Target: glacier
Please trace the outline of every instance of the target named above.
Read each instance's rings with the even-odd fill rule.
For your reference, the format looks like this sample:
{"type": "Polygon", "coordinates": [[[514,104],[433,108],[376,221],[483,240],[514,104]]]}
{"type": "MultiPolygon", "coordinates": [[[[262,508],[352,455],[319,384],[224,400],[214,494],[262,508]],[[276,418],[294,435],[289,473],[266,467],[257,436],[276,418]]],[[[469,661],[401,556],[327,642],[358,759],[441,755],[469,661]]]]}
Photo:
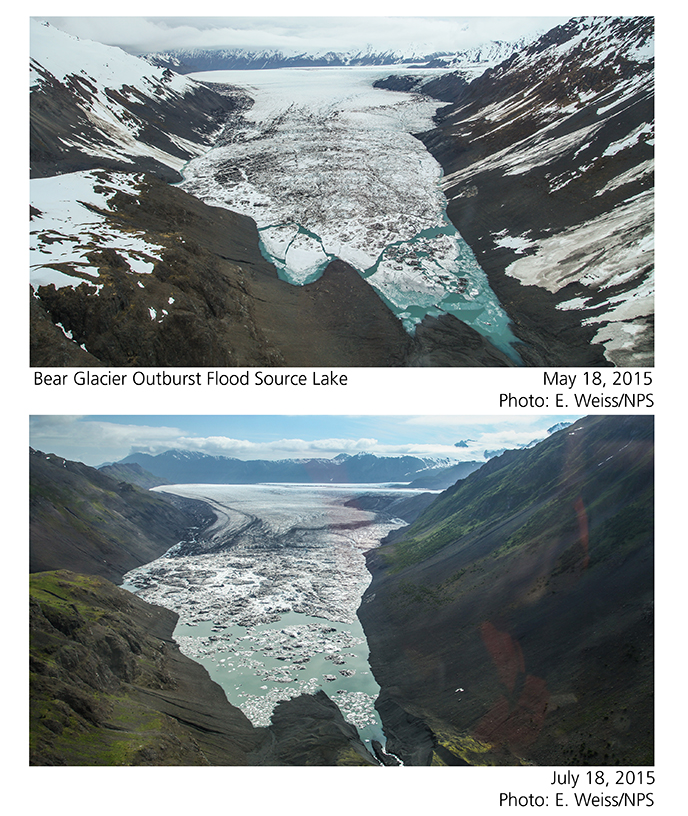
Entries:
{"type": "Polygon", "coordinates": [[[239,706],[255,725],[267,725],[277,702],[322,688],[335,699],[348,722],[356,726],[365,742],[384,739],[374,705],[379,689],[368,664],[368,646],[356,612],[371,578],[366,566],[365,553],[378,546],[383,537],[407,522],[358,508],[355,497],[372,493],[393,497],[419,495],[422,489],[380,484],[263,484],[251,485],[185,484],[160,486],[152,490],[202,500],[212,507],[217,521],[200,535],[179,543],[161,557],[124,575],[124,587],[147,601],[176,611],[180,619],[174,635],[183,653],[203,664],[233,704],[239,706]]]}
{"type": "MultiPolygon", "coordinates": [[[[433,115],[441,103],[422,95],[373,88],[372,82],[389,74],[389,68],[295,68],[253,71],[215,71],[189,75],[208,84],[238,86],[255,100],[252,107],[231,117],[212,149],[183,166],[181,187],[210,205],[224,207],[249,216],[258,223],[263,252],[284,279],[298,286],[317,279],[331,260],[338,257],[357,269],[410,331],[427,315],[451,313],[481,333],[516,360],[509,322],[475,257],[446,216],[441,167],[413,134],[433,127],[433,115]]],[[[427,79],[442,73],[443,69],[417,69],[427,79]]]]}

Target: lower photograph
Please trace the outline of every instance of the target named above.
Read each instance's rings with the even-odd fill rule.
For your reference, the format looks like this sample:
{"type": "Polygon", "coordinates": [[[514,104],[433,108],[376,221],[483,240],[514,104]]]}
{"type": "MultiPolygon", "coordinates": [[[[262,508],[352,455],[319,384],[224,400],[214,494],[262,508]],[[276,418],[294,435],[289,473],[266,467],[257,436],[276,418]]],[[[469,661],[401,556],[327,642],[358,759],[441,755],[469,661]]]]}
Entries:
{"type": "Polygon", "coordinates": [[[654,417],[647,415],[567,415],[489,416],[31,416],[30,428],[30,765],[46,766],[642,766],[654,764],[654,417]]]}

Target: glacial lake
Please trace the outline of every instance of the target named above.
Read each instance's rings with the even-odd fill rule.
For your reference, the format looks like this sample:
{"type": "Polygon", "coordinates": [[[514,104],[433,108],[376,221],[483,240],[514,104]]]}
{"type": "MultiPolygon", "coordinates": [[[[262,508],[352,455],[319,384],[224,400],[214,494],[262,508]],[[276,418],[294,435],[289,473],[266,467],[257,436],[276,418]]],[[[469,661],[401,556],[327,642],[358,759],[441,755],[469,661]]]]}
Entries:
{"type": "MultiPolygon", "coordinates": [[[[432,129],[434,112],[444,104],[423,95],[373,88],[373,82],[394,72],[390,66],[205,72],[191,75],[196,80],[240,87],[255,101],[252,107],[231,118],[212,149],[184,166],[181,187],[207,203],[249,215],[258,225],[263,253],[284,279],[298,286],[318,278],[331,260],[338,257],[355,267],[411,332],[425,316],[452,312],[519,363],[508,319],[471,250],[447,218],[441,166],[412,134],[432,129]]],[[[430,78],[447,70],[407,68],[400,71],[430,78]]]]}
{"type": "Polygon", "coordinates": [[[209,529],[175,545],[164,556],[126,574],[123,586],[148,601],[176,611],[180,617],[174,635],[183,653],[201,663],[224,690],[230,702],[240,708],[255,725],[268,725],[273,708],[279,701],[321,689],[338,704],[346,720],[356,726],[366,745],[374,738],[385,744],[374,702],[380,690],[369,668],[367,643],[356,612],[371,577],[365,565],[365,552],[375,547],[392,530],[404,525],[403,520],[380,516],[357,505],[356,497],[372,493],[398,498],[425,492],[393,485],[327,485],[266,484],[260,485],[165,485],[154,490],[207,501],[218,517],[209,529]]]}

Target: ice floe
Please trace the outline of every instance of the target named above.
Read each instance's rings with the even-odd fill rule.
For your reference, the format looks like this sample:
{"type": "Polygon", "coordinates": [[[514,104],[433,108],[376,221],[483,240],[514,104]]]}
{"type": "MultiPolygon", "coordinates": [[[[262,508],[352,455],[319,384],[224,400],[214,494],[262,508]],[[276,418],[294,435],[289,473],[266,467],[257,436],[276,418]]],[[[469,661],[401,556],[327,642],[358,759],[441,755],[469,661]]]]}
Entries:
{"type": "MultiPolygon", "coordinates": [[[[181,618],[175,636],[185,654],[203,662],[234,704],[238,705],[256,725],[267,725],[276,702],[321,688],[334,695],[346,718],[358,727],[380,729],[373,706],[378,690],[367,664],[367,643],[355,613],[370,579],[363,555],[376,546],[388,532],[404,524],[401,520],[376,517],[373,513],[345,505],[353,496],[376,489],[369,485],[173,485],[157,489],[209,502],[218,519],[201,537],[178,543],[164,556],[125,575],[125,586],[150,602],[175,610],[181,618]]],[[[385,494],[407,495],[409,490],[384,488],[385,494]]]]}

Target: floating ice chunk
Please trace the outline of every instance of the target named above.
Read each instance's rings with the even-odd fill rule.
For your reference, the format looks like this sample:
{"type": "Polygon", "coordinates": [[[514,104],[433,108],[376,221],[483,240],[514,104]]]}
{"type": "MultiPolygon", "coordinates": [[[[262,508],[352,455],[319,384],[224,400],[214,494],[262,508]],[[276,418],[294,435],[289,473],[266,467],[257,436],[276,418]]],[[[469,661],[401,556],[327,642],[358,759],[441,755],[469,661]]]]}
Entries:
{"type": "Polygon", "coordinates": [[[260,230],[261,241],[270,255],[283,261],[285,260],[288,248],[298,232],[298,226],[295,224],[284,224],[275,226],[267,227],[260,230]]]}
{"type": "Polygon", "coordinates": [[[299,233],[291,242],[286,253],[285,263],[288,268],[290,280],[295,283],[304,283],[314,276],[329,259],[318,240],[308,235],[299,233]]]}

